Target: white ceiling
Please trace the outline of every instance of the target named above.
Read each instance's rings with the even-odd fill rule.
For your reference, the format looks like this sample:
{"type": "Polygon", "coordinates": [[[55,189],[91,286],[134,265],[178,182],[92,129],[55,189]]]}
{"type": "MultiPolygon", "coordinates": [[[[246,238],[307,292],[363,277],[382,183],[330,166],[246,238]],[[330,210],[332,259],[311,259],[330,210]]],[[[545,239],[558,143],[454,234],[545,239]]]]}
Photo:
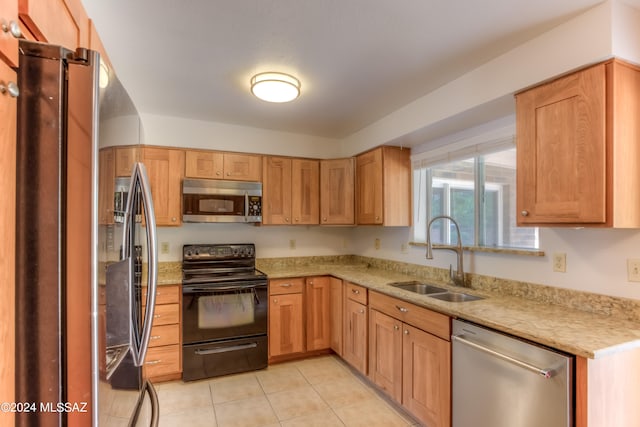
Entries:
{"type": "Polygon", "coordinates": [[[596,0],[195,0],[82,0],[92,18],[117,72],[141,112],[250,126],[332,138],[343,138],[499,55],[601,2],[596,0]],[[252,97],[249,90],[249,78],[258,71],[286,71],[302,80],[302,95],[289,104],[269,104],[252,97]]]}

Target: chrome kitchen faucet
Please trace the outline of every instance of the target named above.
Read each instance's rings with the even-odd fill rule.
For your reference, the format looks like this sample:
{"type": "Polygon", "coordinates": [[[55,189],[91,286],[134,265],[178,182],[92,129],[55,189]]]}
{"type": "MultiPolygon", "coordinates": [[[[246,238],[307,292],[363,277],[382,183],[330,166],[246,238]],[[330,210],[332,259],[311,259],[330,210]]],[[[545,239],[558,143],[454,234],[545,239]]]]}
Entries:
{"type": "Polygon", "coordinates": [[[449,274],[451,279],[456,286],[465,287],[465,279],[463,267],[463,254],[459,224],[451,217],[446,215],[440,215],[431,219],[427,227],[427,233],[426,242],[427,248],[426,255],[426,259],[433,259],[432,249],[441,249],[454,251],[457,255],[457,270],[454,275],[451,264],[449,274]],[[431,226],[434,221],[440,219],[447,219],[454,223],[457,234],[457,246],[445,245],[433,248],[432,246],[430,234],[431,226]]]}

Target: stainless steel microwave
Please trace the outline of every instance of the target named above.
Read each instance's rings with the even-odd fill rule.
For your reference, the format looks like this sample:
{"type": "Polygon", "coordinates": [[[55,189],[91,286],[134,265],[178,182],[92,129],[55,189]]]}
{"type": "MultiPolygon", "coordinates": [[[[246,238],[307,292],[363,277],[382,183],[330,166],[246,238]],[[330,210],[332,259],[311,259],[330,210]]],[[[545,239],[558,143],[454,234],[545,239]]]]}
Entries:
{"type": "Polygon", "coordinates": [[[230,181],[206,179],[184,179],[182,187],[182,216],[183,222],[218,222],[229,223],[233,222],[252,223],[258,223],[262,221],[262,183],[257,182],[230,181]]]}

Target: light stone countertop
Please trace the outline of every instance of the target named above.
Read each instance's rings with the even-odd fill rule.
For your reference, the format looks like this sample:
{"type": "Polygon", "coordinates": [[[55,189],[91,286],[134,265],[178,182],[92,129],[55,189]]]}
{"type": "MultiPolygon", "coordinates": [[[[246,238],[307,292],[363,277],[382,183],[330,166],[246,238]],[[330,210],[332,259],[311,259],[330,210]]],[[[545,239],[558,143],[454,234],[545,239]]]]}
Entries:
{"type": "Polygon", "coordinates": [[[417,280],[422,280],[411,275],[375,268],[371,268],[363,264],[350,265],[346,264],[315,264],[294,266],[261,266],[261,270],[267,274],[270,279],[279,278],[329,275],[364,286],[370,289],[437,311],[455,318],[461,318],[569,353],[588,358],[598,358],[629,349],[640,347],[640,323],[613,316],[608,316],[512,296],[506,296],[479,290],[455,288],[447,284],[432,282],[439,286],[453,290],[486,297],[481,300],[465,302],[447,302],[390,286],[388,283],[417,280]]]}

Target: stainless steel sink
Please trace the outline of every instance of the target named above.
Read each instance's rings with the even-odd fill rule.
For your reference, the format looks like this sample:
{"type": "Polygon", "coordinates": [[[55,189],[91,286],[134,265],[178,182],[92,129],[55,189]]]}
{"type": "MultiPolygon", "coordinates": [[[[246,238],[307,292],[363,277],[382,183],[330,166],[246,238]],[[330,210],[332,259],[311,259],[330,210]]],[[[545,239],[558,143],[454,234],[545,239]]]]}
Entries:
{"type": "Polygon", "coordinates": [[[408,282],[403,282],[391,283],[390,285],[395,287],[416,293],[424,295],[428,295],[442,293],[447,292],[447,290],[430,284],[416,281],[410,281],[408,282]]]}
{"type": "Polygon", "coordinates": [[[463,302],[474,301],[484,299],[483,297],[468,294],[464,293],[454,292],[447,292],[443,293],[429,295],[429,297],[449,302],[463,302]]]}

